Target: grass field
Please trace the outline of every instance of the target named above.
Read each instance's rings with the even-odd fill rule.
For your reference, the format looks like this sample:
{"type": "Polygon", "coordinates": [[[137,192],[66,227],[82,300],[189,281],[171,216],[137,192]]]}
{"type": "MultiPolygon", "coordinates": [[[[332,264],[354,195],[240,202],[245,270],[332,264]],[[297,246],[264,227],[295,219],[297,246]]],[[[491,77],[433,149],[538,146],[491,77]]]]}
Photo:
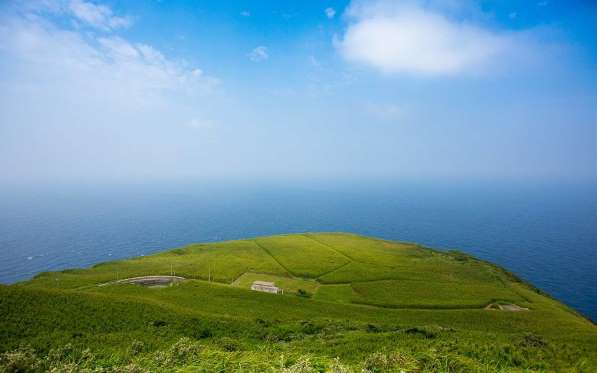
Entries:
{"type": "Polygon", "coordinates": [[[328,233],[277,236],[226,242],[193,245],[145,257],[100,264],[91,268],[41,274],[29,281],[0,288],[0,371],[117,371],[128,372],[155,371],[179,371],[362,372],[439,372],[527,372],[531,371],[578,372],[597,372],[597,331],[594,324],[500,268],[457,252],[443,253],[412,244],[385,241],[350,234],[328,233]],[[128,284],[105,284],[122,278],[173,273],[188,280],[161,289],[128,284]],[[248,290],[253,281],[271,281],[286,291],[282,296],[248,290]],[[485,310],[484,306],[493,302],[514,303],[530,310],[517,312],[485,310]]]}

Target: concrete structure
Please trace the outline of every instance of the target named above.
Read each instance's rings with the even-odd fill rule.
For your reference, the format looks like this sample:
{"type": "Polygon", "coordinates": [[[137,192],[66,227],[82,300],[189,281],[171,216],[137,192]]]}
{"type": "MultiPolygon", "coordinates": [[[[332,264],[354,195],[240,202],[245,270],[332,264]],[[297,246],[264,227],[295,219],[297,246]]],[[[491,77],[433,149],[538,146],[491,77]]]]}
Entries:
{"type": "Polygon", "coordinates": [[[258,281],[254,281],[251,287],[252,290],[271,293],[276,294],[283,293],[283,290],[275,286],[273,282],[258,281]]]}

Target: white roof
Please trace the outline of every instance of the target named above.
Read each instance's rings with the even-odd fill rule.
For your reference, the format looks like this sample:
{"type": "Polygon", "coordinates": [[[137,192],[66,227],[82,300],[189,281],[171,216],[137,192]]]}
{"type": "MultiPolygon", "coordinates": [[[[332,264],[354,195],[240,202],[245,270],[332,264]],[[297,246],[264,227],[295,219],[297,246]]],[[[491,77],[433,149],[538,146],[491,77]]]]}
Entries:
{"type": "Polygon", "coordinates": [[[254,280],[253,285],[266,286],[271,287],[275,287],[274,283],[272,282],[259,281],[255,281],[254,280]]]}

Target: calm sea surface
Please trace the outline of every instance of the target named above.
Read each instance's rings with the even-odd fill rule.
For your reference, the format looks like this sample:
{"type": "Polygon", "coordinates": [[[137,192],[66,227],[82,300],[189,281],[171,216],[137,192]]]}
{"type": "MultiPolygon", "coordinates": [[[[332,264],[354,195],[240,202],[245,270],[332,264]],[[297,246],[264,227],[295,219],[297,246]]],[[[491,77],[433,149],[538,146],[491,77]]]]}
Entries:
{"type": "Polygon", "coordinates": [[[417,242],[439,249],[457,248],[505,267],[597,321],[597,187],[587,187],[437,186],[395,184],[382,186],[268,187],[244,186],[208,187],[204,186],[53,189],[49,190],[0,192],[0,283],[11,283],[29,278],[38,272],[88,266],[99,262],[147,254],[189,243],[224,240],[302,231],[345,231],[391,239],[417,242]]]}

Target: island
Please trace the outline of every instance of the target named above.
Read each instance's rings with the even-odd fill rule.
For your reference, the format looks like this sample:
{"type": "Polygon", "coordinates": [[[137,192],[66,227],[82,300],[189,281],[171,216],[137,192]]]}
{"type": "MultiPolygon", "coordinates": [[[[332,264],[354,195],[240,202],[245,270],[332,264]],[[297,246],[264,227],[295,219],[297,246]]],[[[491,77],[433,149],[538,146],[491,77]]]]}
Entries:
{"type": "Polygon", "coordinates": [[[37,371],[158,372],[166,371],[235,372],[448,372],[597,371],[597,329],[593,322],[499,266],[475,258],[460,251],[439,251],[411,243],[390,241],[345,233],[302,233],[211,243],[198,243],[152,255],[98,264],[90,268],[41,273],[28,281],[0,287],[0,371],[15,372],[37,371]]]}

